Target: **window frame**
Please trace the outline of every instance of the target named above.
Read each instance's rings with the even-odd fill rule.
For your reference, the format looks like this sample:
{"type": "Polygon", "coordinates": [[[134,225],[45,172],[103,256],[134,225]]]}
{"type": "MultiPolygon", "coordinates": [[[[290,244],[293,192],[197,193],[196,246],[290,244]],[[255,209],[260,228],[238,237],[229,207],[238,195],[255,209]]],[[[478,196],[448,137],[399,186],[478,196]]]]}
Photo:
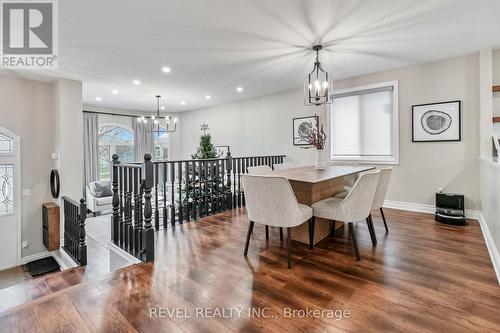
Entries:
{"type": "Polygon", "coordinates": [[[381,88],[392,86],[393,90],[393,116],[392,123],[396,126],[393,126],[393,135],[394,139],[393,144],[394,154],[394,158],[387,158],[385,159],[369,157],[365,157],[353,158],[352,156],[338,157],[332,157],[331,136],[331,119],[332,105],[329,105],[326,111],[326,127],[328,131],[327,144],[327,149],[328,157],[330,162],[340,162],[345,163],[347,162],[361,164],[399,165],[399,93],[398,80],[393,81],[390,81],[344,89],[334,90],[331,95],[332,100],[334,95],[349,93],[381,88]]]}
{"type": "MultiPolygon", "coordinates": [[[[100,150],[99,148],[102,146],[109,146],[110,148],[110,159],[116,152],[116,146],[125,146],[134,148],[134,142],[130,143],[122,143],[118,144],[113,142],[114,143],[105,143],[101,144],[99,136],[98,135],[98,150],[98,176],[101,181],[101,176],[100,157],[100,150]]],[[[134,132],[132,128],[122,124],[116,123],[102,123],[104,124],[99,124],[98,129],[99,130],[103,127],[115,127],[124,129],[130,132],[134,135],[134,132]]],[[[110,168],[112,168],[111,164],[110,163],[110,168]]],[[[135,161],[135,157],[134,155],[134,159],[135,161]]]]}

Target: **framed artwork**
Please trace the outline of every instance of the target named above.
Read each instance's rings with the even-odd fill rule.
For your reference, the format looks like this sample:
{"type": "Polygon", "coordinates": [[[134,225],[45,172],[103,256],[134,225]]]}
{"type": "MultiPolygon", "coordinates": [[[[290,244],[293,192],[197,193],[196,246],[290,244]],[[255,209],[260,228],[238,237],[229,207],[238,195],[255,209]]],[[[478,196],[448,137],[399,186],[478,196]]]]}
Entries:
{"type": "Polygon", "coordinates": [[[216,151],[218,158],[224,158],[226,157],[228,152],[230,152],[230,146],[215,146],[213,147],[217,150],[216,151]]]}
{"type": "Polygon", "coordinates": [[[413,105],[412,108],[412,142],[433,142],[456,141],[461,141],[461,101],[448,101],[450,102],[433,103],[429,104],[413,105]]]}
{"type": "Polygon", "coordinates": [[[318,126],[318,115],[303,117],[297,118],[293,118],[293,145],[298,146],[306,146],[310,144],[308,138],[312,130],[318,126]]]}

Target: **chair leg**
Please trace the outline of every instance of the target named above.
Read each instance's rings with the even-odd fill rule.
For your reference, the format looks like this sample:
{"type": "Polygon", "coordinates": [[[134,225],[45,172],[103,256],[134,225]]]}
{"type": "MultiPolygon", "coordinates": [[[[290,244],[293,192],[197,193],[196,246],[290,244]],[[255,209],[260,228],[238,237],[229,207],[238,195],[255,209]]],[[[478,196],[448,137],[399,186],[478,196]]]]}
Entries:
{"type": "Polygon", "coordinates": [[[292,266],[291,247],[291,227],[288,227],[287,230],[287,238],[288,256],[288,268],[290,269],[292,266]]]}
{"type": "Polygon", "coordinates": [[[332,227],[330,232],[330,236],[333,238],[337,237],[336,236],[336,221],[334,220],[332,220],[333,224],[332,222],[332,227]]]}
{"type": "Polygon", "coordinates": [[[377,241],[375,232],[372,221],[371,214],[366,219],[367,224],[371,239],[373,247],[377,245],[377,241]]]}
{"type": "Polygon", "coordinates": [[[388,229],[385,217],[382,206],[380,209],[380,210],[384,224],[386,231],[386,233],[388,233],[388,229]]]}
{"type": "Polygon", "coordinates": [[[309,248],[312,250],[314,246],[314,242],[315,224],[315,218],[314,216],[308,221],[309,231],[309,248]]]}
{"type": "Polygon", "coordinates": [[[254,223],[253,221],[249,221],[249,223],[246,240],[245,248],[244,252],[244,256],[247,256],[249,244],[250,240],[254,225],[254,223]]]}
{"type": "Polygon", "coordinates": [[[358,261],[360,261],[360,257],[357,243],[356,236],[353,223],[349,221],[348,225],[350,233],[352,238],[353,244],[354,249],[357,262],[358,261]]]}
{"type": "Polygon", "coordinates": [[[269,240],[269,226],[267,225],[266,224],[265,229],[266,240],[269,240]]]}
{"type": "Polygon", "coordinates": [[[280,241],[283,241],[283,228],[281,227],[279,228],[280,236],[280,241]]]}

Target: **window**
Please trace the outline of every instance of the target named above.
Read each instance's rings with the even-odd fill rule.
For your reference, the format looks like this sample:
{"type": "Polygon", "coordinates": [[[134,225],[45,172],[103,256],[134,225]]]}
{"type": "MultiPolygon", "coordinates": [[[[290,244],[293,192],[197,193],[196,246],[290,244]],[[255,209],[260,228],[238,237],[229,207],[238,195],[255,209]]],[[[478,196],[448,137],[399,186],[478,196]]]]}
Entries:
{"type": "Polygon", "coordinates": [[[332,96],[332,102],[329,115],[330,143],[331,160],[398,164],[398,88],[397,81],[335,92],[332,96]]]}
{"type": "Polygon", "coordinates": [[[160,128],[159,132],[155,132],[154,135],[154,156],[156,161],[167,160],[168,158],[168,133],[165,128],[161,127],[160,128]]]}
{"type": "Polygon", "coordinates": [[[13,207],[14,199],[14,195],[13,197],[14,189],[14,165],[10,164],[0,164],[0,216],[14,213],[14,205],[13,207]]]}
{"type": "Polygon", "coordinates": [[[12,139],[8,137],[1,134],[0,135],[0,153],[11,153],[13,152],[12,148],[12,139]]]}
{"type": "Polygon", "coordinates": [[[119,160],[123,163],[129,163],[134,162],[134,136],[132,130],[127,128],[115,125],[104,125],[99,127],[99,175],[101,180],[110,180],[111,176],[112,155],[116,153],[119,155],[119,160]]]}

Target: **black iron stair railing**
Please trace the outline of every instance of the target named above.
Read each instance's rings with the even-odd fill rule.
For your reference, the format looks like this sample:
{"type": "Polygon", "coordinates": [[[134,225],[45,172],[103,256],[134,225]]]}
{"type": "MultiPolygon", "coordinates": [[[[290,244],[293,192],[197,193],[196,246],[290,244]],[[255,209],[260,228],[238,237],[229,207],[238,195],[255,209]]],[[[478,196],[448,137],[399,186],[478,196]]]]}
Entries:
{"type": "Polygon", "coordinates": [[[79,265],[84,267],[87,263],[87,252],[85,222],[87,215],[87,208],[85,200],[81,199],[79,203],[66,196],[61,197],[63,201],[64,235],[64,241],[63,250],[79,265]]]}

